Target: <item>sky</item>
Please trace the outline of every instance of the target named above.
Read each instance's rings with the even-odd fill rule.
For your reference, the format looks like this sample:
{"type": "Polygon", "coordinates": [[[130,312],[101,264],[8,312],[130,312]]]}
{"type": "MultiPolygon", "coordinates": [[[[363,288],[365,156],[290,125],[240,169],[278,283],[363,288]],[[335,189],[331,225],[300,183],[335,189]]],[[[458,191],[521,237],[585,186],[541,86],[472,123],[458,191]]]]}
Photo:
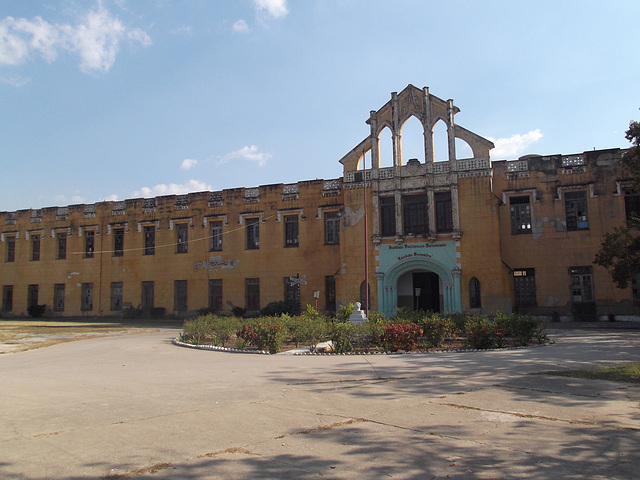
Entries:
{"type": "MultiPolygon", "coordinates": [[[[409,84],[429,87],[432,94],[459,106],[456,123],[493,141],[492,160],[516,159],[525,154],[572,154],[594,149],[629,147],[624,134],[631,120],[640,120],[640,61],[636,54],[640,38],[638,1],[544,0],[429,1],[425,0],[180,0],[1,0],[0,5],[0,211],[8,211],[302,181],[339,178],[343,173],[339,160],[370,133],[366,123],[370,110],[377,110],[409,84]]],[[[405,158],[420,157],[420,134],[409,121],[403,136],[405,158]]]]}

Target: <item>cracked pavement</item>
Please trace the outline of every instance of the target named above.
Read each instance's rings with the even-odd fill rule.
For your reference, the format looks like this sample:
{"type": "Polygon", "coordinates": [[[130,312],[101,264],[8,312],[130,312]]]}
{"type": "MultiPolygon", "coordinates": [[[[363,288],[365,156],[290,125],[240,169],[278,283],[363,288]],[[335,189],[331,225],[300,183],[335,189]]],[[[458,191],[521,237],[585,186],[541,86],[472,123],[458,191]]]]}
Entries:
{"type": "Polygon", "coordinates": [[[481,352],[353,356],[260,356],[188,349],[170,345],[178,331],[90,339],[0,357],[0,477],[24,479],[137,478],[162,479],[272,478],[407,479],[490,479],[513,478],[542,479],[638,479],[640,432],[640,385],[554,376],[543,373],[552,370],[582,368],[627,361],[640,361],[640,331],[570,330],[550,331],[555,344],[525,349],[481,352]]]}

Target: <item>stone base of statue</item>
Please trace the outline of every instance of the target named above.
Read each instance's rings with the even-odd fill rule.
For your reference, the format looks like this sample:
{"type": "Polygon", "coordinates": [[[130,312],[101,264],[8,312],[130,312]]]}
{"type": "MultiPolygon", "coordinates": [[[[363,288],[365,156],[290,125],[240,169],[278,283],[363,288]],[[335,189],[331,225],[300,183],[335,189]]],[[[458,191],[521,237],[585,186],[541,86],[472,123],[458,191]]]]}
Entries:
{"type": "Polygon", "coordinates": [[[368,321],[364,311],[361,310],[361,304],[358,302],[356,302],[355,305],[356,308],[352,313],[349,318],[349,321],[354,324],[358,324],[363,323],[368,321]]]}

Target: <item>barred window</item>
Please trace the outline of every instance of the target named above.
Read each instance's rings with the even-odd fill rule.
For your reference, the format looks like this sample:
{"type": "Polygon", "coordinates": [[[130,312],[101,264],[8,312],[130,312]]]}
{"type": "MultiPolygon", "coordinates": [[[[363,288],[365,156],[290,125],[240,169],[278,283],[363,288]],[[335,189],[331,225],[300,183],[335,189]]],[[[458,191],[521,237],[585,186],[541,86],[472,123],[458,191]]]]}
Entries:
{"type": "Polygon", "coordinates": [[[298,232],[298,215],[288,215],[284,217],[285,237],[285,247],[298,247],[299,243],[298,232]]]}
{"type": "Polygon", "coordinates": [[[114,231],[114,245],[113,256],[123,256],[124,250],[124,228],[115,228],[114,231]]]}
{"type": "Polygon", "coordinates": [[[566,224],[567,230],[571,231],[578,230],[587,229],[589,228],[587,212],[587,205],[586,192],[565,192],[565,202],[566,224]]]}
{"type": "Polygon", "coordinates": [[[511,226],[511,235],[520,234],[524,234],[531,233],[531,218],[530,197],[528,196],[509,197],[509,199],[511,226]]]}
{"type": "Polygon", "coordinates": [[[251,218],[246,220],[246,249],[259,249],[260,242],[259,241],[259,218],[251,218]]]}
{"type": "Polygon", "coordinates": [[[256,311],[260,309],[260,282],[259,278],[246,278],[245,281],[246,310],[252,311],[256,311]]]}
{"type": "Polygon", "coordinates": [[[451,197],[451,192],[437,192],[434,196],[436,215],[436,226],[437,232],[442,233],[451,232],[453,229],[452,202],[451,197]]]}
{"type": "Polygon", "coordinates": [[[403,219],[404,233],[405,235],[418,234],[426,234],[428,231],[428,220],[427,195],[413,195],[403,197],[403,219]]]}
{"type": "Polygon", "coordinates": [[[396,233],[395,197],[380,197],[380,212],[381,236],[394,236],[396,233]]]}
{"type": "Polygon", "coordinates": [[[188,252],[188,224],[182,223],[177,225],[176,229],[177,231],[176,236],[177,234],[177,248],[176,253],[182,254],[188,252]]]}
{"type": "Polygon", "coordinates": [[[324,214],[325,222],[325,244],[330,245],[336,245],[340,243],[340,218],[338,212],[327,212],[324,214]]]}
{"type": "Polygon", "coordinates": [[[528,306],[534,306],[537,304],[536,297],[535,270],[533,269],[523,269],[519,270],[514,270],[513,274],[514,282],[515,304],[517,307],[528,306]]]}
{"type": "Polygon", "coordinates": [[[223,242],[222,231],[222,221],[215,221],[210,225],[212,225],[211,230],[211,251],[222,251],[223,242]]]}

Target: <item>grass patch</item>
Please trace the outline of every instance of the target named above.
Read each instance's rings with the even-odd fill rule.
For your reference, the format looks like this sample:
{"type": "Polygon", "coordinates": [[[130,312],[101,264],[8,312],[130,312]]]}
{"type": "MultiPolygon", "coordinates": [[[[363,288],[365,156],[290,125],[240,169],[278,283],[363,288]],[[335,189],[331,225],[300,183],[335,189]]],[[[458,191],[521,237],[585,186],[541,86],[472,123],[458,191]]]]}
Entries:
{"type": "Polygon", "coordinates": [[[578,378],[602,380],[631,383],[640,383],[640,362],[638,363],[628,363],[606,367],[580,370],[552,371],[544,372],[545,374],[578,378]]]}

